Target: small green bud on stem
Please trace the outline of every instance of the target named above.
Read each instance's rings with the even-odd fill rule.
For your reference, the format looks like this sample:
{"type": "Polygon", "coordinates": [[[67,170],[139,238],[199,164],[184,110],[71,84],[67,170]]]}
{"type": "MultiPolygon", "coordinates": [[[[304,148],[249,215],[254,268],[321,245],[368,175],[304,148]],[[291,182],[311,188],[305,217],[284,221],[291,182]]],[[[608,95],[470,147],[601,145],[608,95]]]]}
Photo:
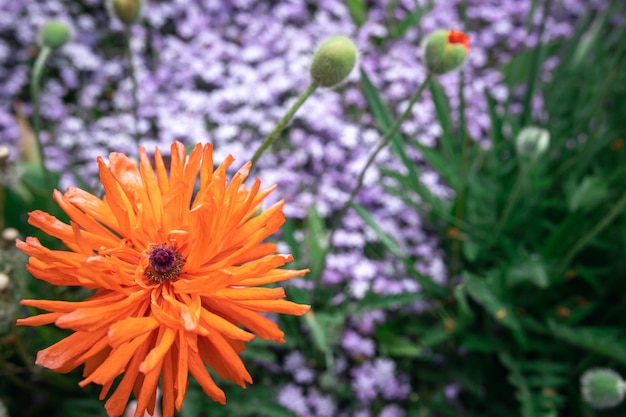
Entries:
{"type": "Polygon", "coordinates": [[[142,11],[144,0],[109,0],[109,8],[111,13],[125,25],[129,26],[138,21],[141,15],[141,9],[142,11]]]}
{"type": "Polygon", "coordinates": [[[436,75],[440,75],[461,67],[465,61],[469,50],[469,38],[465,33],[453,30],[436,30],[427,37],[424,43],[423,58],[428,71],[436,75]]]}
{"type": "Polygon", "coordinates": [[[310,71],[312,82],[321,87],[334,87],[338,85],[347,78],[355,66],[357,59],[357,50],[352,40],[344,36],[336,36],[327,40],[318,48],[313,59],[310,71]]]}
{"type": "Polygon", "coordinates": [[[71,32],[69,27],[62,22],[51,20],[44,24],[40,30],[38,40],[41,47],[45,48],[49,48],[53,50],[57,49],[64,45],[71,38],[71,32]]]}

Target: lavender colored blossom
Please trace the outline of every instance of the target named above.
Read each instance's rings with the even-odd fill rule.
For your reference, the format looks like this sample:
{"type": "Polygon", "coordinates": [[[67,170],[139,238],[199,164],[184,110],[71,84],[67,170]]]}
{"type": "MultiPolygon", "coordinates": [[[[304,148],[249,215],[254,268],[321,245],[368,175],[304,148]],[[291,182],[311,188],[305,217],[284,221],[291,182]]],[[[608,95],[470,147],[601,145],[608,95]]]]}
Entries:
{"type": "Polygon", "coordinates": [[[310,406],[313,411],[312,416],[319,417],[333,417],[336,415],[336,411],[337,407],[334,401],[330,395],[324,395],[320,393],[317,390],[311,389],[307,398],[310,406]]]}
{"type": "Polygon", "coordinates": [[[396,370],[395,362],[386,358],[377,358],[373,361],[364,362],[360,367],[353,368],[351,372],[352,380],[352,388],[356,396],[362,403],[367,404],[378,398],[383,398],[387,400],[402,400],[407,398],[410,391],[410,386],[405,375],[396,370]]]}
{"type": "Polygon", "coordinates": [[[451,382],[445,385],[444,392],[445,397],[448,401],[452,401],[456,400],[461,390],[461,389],[460,385],[456,382],[451,382]]]}
{"type": "Polygon", "coordinates": [[[286,384],[280,391],[277,397],[277,402],[286,408],[294,412],[298,417],[309,417],[311,412],[303,392],[302,388],[294,384],[286,384]]]}
{"type": "Polygon", "coordinates": [[[372,339],[362,337],[356,332],[350,329],[346,329],[343,334],[341,344],[344,349],[353,357],[359,357],[361,356],[370,357],[374,356],[375,352],[375,345],[372,339]]]}
{"type": "Polygon", "coordinates": [[[379,417],[405,417],[406,415],[406,411],[405,411],[399,406],[395,404],[391,404],[384,407],[381,411],[379,415],[379,417]]]}
{"type": "Polygon", "coordinates": [[[315,374],[313,370],[309,368],[306,363],[306,359],[302,353],[298,351],[293,351],[286,356],[284,363],[284,367],[285,371],[290,372],[294,380],[299,383],[308,383],[312,382],[315,378],[315,374]]]}

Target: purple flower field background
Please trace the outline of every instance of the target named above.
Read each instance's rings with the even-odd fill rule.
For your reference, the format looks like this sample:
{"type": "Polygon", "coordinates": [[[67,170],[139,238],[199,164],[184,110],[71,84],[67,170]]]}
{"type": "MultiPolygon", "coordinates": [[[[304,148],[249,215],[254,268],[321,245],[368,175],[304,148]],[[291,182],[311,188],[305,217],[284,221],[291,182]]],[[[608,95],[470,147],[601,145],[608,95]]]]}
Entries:
{"type": "MultiPolygon", "coordinates": [[[[284,346],[254,341],[243,355],[255,382],[245,390],[227,385],[227,406],[214,405],[193,382],[180,416],[410,417],[415,416],[618,416],[620,410],[599,412],[582,401],[578,378],[583,370],[597,365],[626,371],[623,293],[626,268],[626,217],[623,213],[626,121],[626,50],[618,38],[626,33],[626,6],[612,0],[525,0],[267,1],[147,1],[140,22],[132,26],[131,46],[137,71],[139,144],[167,151],[172,141],[213,143],[217,161],[232,153],[236,168],[250,159],[258,146],[309,83],[309,68],[315,47],[334,34],[352,37],[360,52],[358,67],[340,88],[319,90],[309,99],[254,169],[263,184],[279,184],[274,199],[284,198],[287,222],[278,241],[283,253],[294,253],[297,265],[313,272],[286,285],[289,297],[314,306],[305,318],[279,318],[287,336],[284,346]],[[425,35],[439,28],[463,30],[470,38],[470,51],[463,70],[442,75],[414,106],[410,117],[401,125],[404,159],[390,146],[378,156],[354,202],[366,215],[350,208],[327,248],[323,238],[352,191],[369,155],[385,134],[362,76],[364,72],[393,118],[400,115],[427,74],[420,50],[425,35]],[[528,171],[515,157],[514,141],[521,128],[532,125],[545,127],[552,135],[548,153],[528,171]],[[411,173],[407,160],[418,172],[414,190],[398,179],[411,173]],[[448,135],[457,147],[453,156],[443,154],[441,142],[448,135]],[[453,219],[436,218],[435,199],[453,219]],[[501,216],[512,198],[516,202],[510,216],[501,216]],[[442,173],[438,162],[450,167],[450,174],[442,173]]],[[[97,189],[96,157],[114,151],[136,156],[131,84],[122,25],[111,17],[103,0],[0,2],[0,143],[11,151],[3,177],[6,188],[19,188],[21,163],[32,149],[30,75],[36,57],[38,28],[52,18],[70,25],[73,39],[51,56],[42,85],[41,111],[47,168],[60,173],[58,190],[72,185],[97,189]]],[[[105,416],[95,390],[77,388],[78,375],[58,375],[26,365],[25,358],[52,342],[59,332],[50,329],[45,340],[11,324],[25,312],[16,304],[24,294],[50,291],[23,273],[13,273],[11,291],[0,292],[7,319],[0,341],[0,375],[13,375],[0,384],[0,398],[12,416],[105,416]]],[[[25,261],[7,244],[0,259],[5,268],[25,261]]],[[[7,207],[4,225],[20,229],[16,207],[7,207]]],[[[63,294],[74,300],[85,295],[67,288],[63,294]]]]}

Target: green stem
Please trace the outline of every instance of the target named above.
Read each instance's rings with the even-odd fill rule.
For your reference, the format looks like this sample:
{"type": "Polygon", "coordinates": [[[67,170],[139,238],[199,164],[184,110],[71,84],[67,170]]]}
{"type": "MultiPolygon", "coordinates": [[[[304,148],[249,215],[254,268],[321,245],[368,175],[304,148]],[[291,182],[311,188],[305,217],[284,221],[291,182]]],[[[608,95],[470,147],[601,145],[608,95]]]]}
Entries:
{"type": "Polygon", "coordinates": [[[596,226],[578,240],[572,247],[565,256],[562,265],[562,272],[558,275],[562,275],[563,272],[567,267],[575,256],[594,238],[614,220],[619,215],[626,209],[626,193],[624,193],[621,198],[613,207],[606,216],[604,216],[596,226]]]}
{"type": "Polygon", "coordinates": [[[297,111],[302,105],[312,94],[316,89],[318,87],[316,83],[311,83],[308,87],[298,98],[288,111],[278,123],[274,129],[265,137],[262,143],[253,156],[251,160],[253,167],[263,153],[277,137],[279,133],[283,130],[286,125],[292,118],[297,111]]]}
{"type": "Polygon", "coordinates": [[[365,174],[381,150],[387,146],[398,130],[403,121],[409,116],[413,106],[419,98],[429,83],[432,77],[432,73],[428,75],[411,98],[408,107],[394,123],[384,136],[381,142],[370,156],[367,161],[358,178],[356,187],[352,191],[348,199],[344,204],[336,217],[334,222],[331,228],[328,243],[328,248],[332,248],[332,242],[335,234],[352,202],[362,187],[363,185],[365,174]]]}
{"type": "Polygon", "coordinates": [[[139,107],[138,96],[138,87],[136,75],[136,69],[131,48],[131,30],[130,26],[126,26],[125,31],[125,41],[127,58],[128,58],[129,73],[131,81],[132,111],[134,122],[134,138],[137,145],[138,146],[140,142],[139,125],[139,118],[138,111],[139,107]]]}
{"type": "Polygon", "coordinates": [[[44,68],[47,61],[53,49],[44,46],[38,55],[33,68],[31,82],[31,98],[33,105],[33,129],[35,136],[39,161],[47,190],[52,192],[52,182],[48,171],[45,165],[45,155],[40,133],[41,129],[40,110],[40,86],[44,68]]]}
{"type": "MultiPolygon", "coordinates": [[[[459,118],[460,124],[459,129],[459,133],[462,143],[461,166],[461,174],[459,180],[457,191],[456,205],[453,225],[458,231],[462,230],[462,226],[464,213],[466,194],[466,179],[469,168],[469,157],[470,137],[466,134],[465,119],[465,97],[464,93],[465,81],[465,74],[462,70],[459,75],[460,79],[459,86],[459,96],[460,100],[459,109],[459,118]]],[[[455,277],[461,265],[461,243],[460,239],[455,239],[452,244],[452,254],[450,272],[450,277],[455,277]]],[[[462,16],[464,31],[469,27],[466,11],[466,4],[462,3],[460,10],[460,15],[462,16]]]]}

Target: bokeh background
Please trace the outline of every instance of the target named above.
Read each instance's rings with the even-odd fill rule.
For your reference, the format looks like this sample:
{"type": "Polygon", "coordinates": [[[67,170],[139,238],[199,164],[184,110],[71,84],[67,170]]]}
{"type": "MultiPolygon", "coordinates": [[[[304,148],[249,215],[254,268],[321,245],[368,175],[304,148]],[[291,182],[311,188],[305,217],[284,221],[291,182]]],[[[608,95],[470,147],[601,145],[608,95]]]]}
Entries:
{"type": "MultiPolygon", "coordinates": [[[[138,86],[139,142],[148,149],[168,149],[171,141],[214,143],[216,162],[231,154],[243,165],[309,82],[309,67],[314,48],[332,34],[352,37],[360,51],[359,66],[340,88],[315,92],[273,146],[259,161],[256,173],[265,184],[278,183],[276,198],[285,198],[287,222],[277,239],[285,252],[295,253],[297,267],[309,267],[312,273],[287,285],[290,298],[313,305],[313,313],[303,318],[277,317],[288,336],[283,346],[255,340],[243,355],[256,382],[245,390],[228,388],[225,408],[211,403],[193,383],[180,416],[402,417],[407,416],[619,416],[626,408],[598,412],[583,399],[579,379],[584,370],[599,366],[626,372],[624,280],[626,267],[626,5],[620,0],[388,0],[256,1],[150,0],[129,33],[138,86]],[[465,67],[433,81],[389,147],[380,154],[328,247],[324,240],[375,145],[427,75],[419,48],[426,34],[438,28],[464,30],[472,46],[465,67]],[[551,138],[546,151],[525,154],[515,147],[516,137],[527,126],[538,126],[551,138]]],[[[74,185],[98,192],[95,158],[112,151],[136,154],[135,126],[124,27],[109,14],[104,0],[0,1],[0,144],[11,151],[1,165],[4,241],[0,266],[9,280],[0,293],[0,398],[10,416],[104,416],[95,388],[78,389],[79,372],[59,376],[33,365],[36,352],[64,336],[60,329],[16,329],[14,319],[30,313],[16,303],[22,298],[83,299],[88,293],[71,288],[51,288],[26,275],[23,257],[12,247],[13,238],[37,233],[26,224],[26,211],[51,205],[31,167],[34,160],[30,88],[32,66],[39,51],[36,37],[43,23],[54,18],[72,27],[73,39],[51,56],[42,85],[41,110],[46,163],[60,189],[74,185]]]]}

